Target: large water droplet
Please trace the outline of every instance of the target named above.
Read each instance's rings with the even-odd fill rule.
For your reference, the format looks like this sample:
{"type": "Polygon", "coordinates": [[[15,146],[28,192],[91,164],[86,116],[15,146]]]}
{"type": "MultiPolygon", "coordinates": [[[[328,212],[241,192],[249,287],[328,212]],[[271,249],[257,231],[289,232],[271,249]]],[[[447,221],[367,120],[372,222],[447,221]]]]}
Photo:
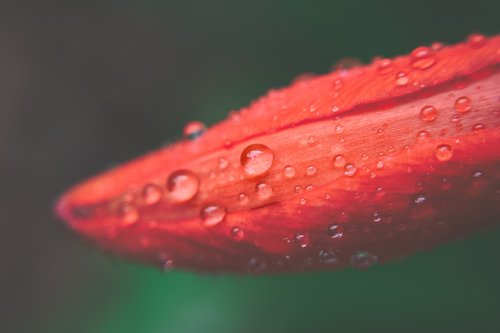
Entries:
{"type": "Polygon", "coordinates": [[[359,269],[367,269],[369,268],[378,262],[378,257],[369,253],[370,252],[362,251],[356,251],[351,257],[351,264],[354,268],[359,269]]]}
{"type": "Polygon", "coordinates": [[[245,148],[242,153],[240,158],[241,164],[246,174],[252,177],[257,176],[264,174],[269,171],[273,163],[274,155],[270,148],[264,145],[260,144],[252,144],[245,148]]]}
{"type": "Polygon", "coordinates": [[[226,209],[223,207],[216,205],[211,205],[204,207],[201,212],[201,217],[203,221],[203,224],[208,227],[214,226],[218,224],[223,221],[226,215],[226,209]]]}
{"type": "Polygon", "coordinates": [[[184,128],[184,129],[183,133],[185,137],[191,140],[195,139],[199,137],[206,131],[206,127],[202,122],[196,121],[192,121],[187,124],[184,128]]]}
{"type": "Polygon", "coordinates": [[[144,187],[141,193],[142,202],[146,205],[152,205],[158,203],[162,196],[162,190],[159,185],[153,184],[149,184],[145,186],[144,187]]]}
{"type": "Polygon", "coordinates": [[[451,146],[446,144],[441,144],[443,145],[440,145],[436,148],[435,153],[436,158],[440,161],[443,162],[450,160],[453,154],[453,150],[451,146]]]}
{"type": "Polygon", "coordinates": [[[457,98],[455,102],[454,107],[457,112],[464,113],[470,111],[472,108],[471,104],[471,100],[467,97],[466,96],[462,96],[458,98],[457,98]]]}
{"type": "Polygon", "coordinates": [[[197,193],[199,188],[199,181],[196,175],[190,171],[186,170],[177,170],[170,175],[167,181],[167,190],[170,197],[173,201],[178,202],[184,202],[188,201],[194,197],[197,193]]]}
{"type": "Polygon", "coordinates": [[[414,68],[423,70],[429,68],[435,64],[436,60],[432,50],[427,47],[417,47],[419,48],[414,49],[411,54],[411,66],[414,68]]]}
{"type": "Polygon", "coordinates": [[[271,185],[270,185],[266,183],[258,183],[256,186],[256,192],[259,199],[263,200],[267,199],[271,197],[273,193],[273,189],[272,189],[271,185]]]}
{"type": "Polygon", "coordinates": [[[430,122],[436,119],[438,114],[437,109],[433,106],[431,105],[427,105],[421,108],[419,116],[422,121],[426,122],[430,122]]]}

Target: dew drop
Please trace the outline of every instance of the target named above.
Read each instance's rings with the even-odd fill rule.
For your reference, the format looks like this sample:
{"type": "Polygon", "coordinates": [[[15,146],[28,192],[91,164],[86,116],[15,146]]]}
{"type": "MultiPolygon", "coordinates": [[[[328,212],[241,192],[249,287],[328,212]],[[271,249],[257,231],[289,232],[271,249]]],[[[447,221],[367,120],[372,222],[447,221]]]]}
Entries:
{"type": "Polygon", "coordinates": [[[118,216],[121,220],[123,225],[129,225],[134,223],[138,221],[139,217],[139,213],[137,209],[134,205],[127,203],[121,203],[117,208],[117,214],[118,216]]]}
{"type": "Polygon", "coordinates": [[[484,35],[480,34],[471,34],[468,38],[467,40],[470,46],[477,48],[481,47],[486,44],[486,38],[484,35]]]}
{"type": "Polygon", "coordinates": [[[260,144],[252,144],[245,148],[242,153],[240,159],[241,164],[246,174],[253,177],[258,176],[264,174],[269,171],[273,163],[274,155],[270,148],[264,145],[260,144]]]}
{"type": "Polygon", "coordinates": [[[369,253],[370,252],[362,251],[356,251],[351,257],[351,261],[350,259],[351,264],[354,268],[359,269],[361,270],[370,268],[372,266],[378,262],[378,257],[369,253]]]}
{"type": "Polygon", "coordinates": [[[297,194],[302,193],[302,189],[301,186],[298,185],[294,187],[294,192],[297,194]]]}
{"type": "Polygon", "coordinates": [[[472,131],[477,131],[484,130],[486,127],[481,123],[476,123],[478,124],[474,124],[472,127],[472,131]]]}
{"type": "Polygon", "coordinates": [[[244,205],[248,203],[249,201],[248,195],[244,193],[240,193],[238,196],[238,200],[240,204],[244,205]]]}
{"type": "Polygon", "coordinates": [[[416,69],[420,69],[422,70],[427,69],[434,65],[436,61],[435,57],[432,50],[427,47],[419,47],[415,49],[414,49],[411,54],[410,56],[411,60],[411,66],[416,69]]]}
{"type": "Polygon", "coordinates": [[[233,227],[231,230],[231,237],[236,240],[239,241],[243,240],[245,236],[244,230],[239,227],[233,227]]]}
{"type": "Polygon", "coordinates": [[[417,133],[417,141],[419,142],[423,142],[427,141],[430,137],[430,134],[426,131],[421,131],[417,133]]]}
{"type": "Polygon", "coordinates": [[[393,64],[391,59],[383,58],[385,59],[380,59],[378,62],[377,69],[379,74],[384,75],[391,73],[394,69],[393,64]]]}
{"type": "Polygon", "coordinates": [[[310,244],[310,239],[308,234],[297,233],[295,236],[295,240],[300,248],[305,248],[309,246],[310,244]]]}
{"type": "Polygon", "coordinates": [[[471,100],[467,97],[466,96],[462,96],[458,98],[457,98],[455,102],[454,107],[457,112],[464,113],[470,111],[472,108],[471,104],[471,100]]]}
{"type": "Polygon", "coordinates": [[[354,176],[357,171],[357,169],[354,164],[348,163],[350,164],[346,164],[344,170],[344,174],[349,177],[350,177],[354,176]]]}
{"type": "Polygon", "coordinates": [[[331,108],[331,112],[335,113],[339,111],[340,111],[340,107],[336,105],[333,105],[331,108]]]}
{"type": "Polygon", "coordinates": [[[343,232],[344,234],[343,227],[336,224],[332,224],[328,226],[327,231],[328,235],[333,239],[339,239],[343,237],[343,232]]]}
{"type": "Polygon", "coordinates": [[[284,171],[283,170],[285,177],[289,178],[293,178],[294,177],[296,172],[294,168],[292,166],[288,165],[289,166],[285,166],[284,171]]]}
{"type": "Polygon", "coordinates": [[[426,122],[430,122],[436,119],[438,114],[437,110],[434,106],[430,105],[427,105],[421,108],[419,116],[422,121],[426,122]]]}
{"type": "Polygon", "coordinates": [[[337,257],[333,250],[331,249],[327,250],[320,250],[318,255],[319,259],[320,262],[324,264],[335,264],[338,262],[337,257]]]}
{"type": "Polygon", "coordinates": [[[218,224],[223,221],[226,215],[226,209],[223,207],[215,205],[211,205],[204,207],[201,212],[201,217],[203,221],[203,224],[208,227],[214,226],[218,224]]]}
{"type": "Polygon", "coordinates": [[[407,76],[405,72],[399,72],[396,76],[396,85],[399,86],[403,86],[407,85],[409,81],[409,77],[407,76]]]}
{"type": "Polygon", "coordinates": [[[218,161],[218,166],[220,170],[223,170],[227,168],[229,164],[228,160],[225,158],[224,157],[220,157],[218,161]]]}
{"type": "Polygon", "coordinates": [[[339,134],[343,133],[344,129],[342,125],[336,125],[335,130],[335,132],[339,134]]]}
{"type": "Polygon", "coordinates": [[[427,196],[420,194],[416,195],[412,200],[414,204],[418,206],[421,206],[428,202],[429,198],[427,196]]]}
{"type": "Polygon", "coordinates": [[[306,191],[311,191],[315,188],[314,187],[313,185],[309,185],[305,187],[306,191]]]}
{"type": "Polygon", "coordinates": [[[185,202],[190,200],[198,193],[199,185],[199,181],[196,175],[190,171],[186,170],[177,170],[170,175],[167,181],[167,190],[170,197],[173,201],[178,202],[185,202]]]}
{"type": "Polygon", "coordinates": [[[263,200],[267,199],[271,197],[273,193],[273,189],[272,189],[271,185],[270,185],[266,183],[258,183],[256,186],[256,192],[259,199],[263,200]]]}
{"type": "Polygon", "coordinates": [[[196,121],[192,121],[187,124],[184,128],[183,132],[184,136],[185,137],[190,140],[193,140],[201,136],[206,130],[206,126],[202,122],[196,121]]]}
{"type": "Polygon", "coordinates": [[[450,160],[453,154],[453,151],[451,146],[446,144],[441,144],[443,145],[440,145],[436,148],[435,153],[436,158],[441,162],[444,162],[450,160]]]}
{"type": "Polygon", "coordinates": [[[155,184],[147,184],[143,189],[141,193],[142,201],[145,205],[152,205],[158,203],[162,196],[162,191],[161,187],[155,184]]]}
{"type": "Polygon", "coordinates": [[[346,165],[346,161],[343,155],[336,155],[333,159],[333,166],[336,168],[342,168],[346,165]]]}
{"type": "Polygon", "coordinates": [[[306,169],[306,175],[308,176],[312,176],[316,174],[317,172],[317,171],[316,167],[312,166],[308,166],[306,169]]]}
{"type": "Polygon", "coordinates": [[[307,203],[307,199],[303,198],[300,198],[299,202],[301,206],[302,205],[306,205],[307,203]]]}

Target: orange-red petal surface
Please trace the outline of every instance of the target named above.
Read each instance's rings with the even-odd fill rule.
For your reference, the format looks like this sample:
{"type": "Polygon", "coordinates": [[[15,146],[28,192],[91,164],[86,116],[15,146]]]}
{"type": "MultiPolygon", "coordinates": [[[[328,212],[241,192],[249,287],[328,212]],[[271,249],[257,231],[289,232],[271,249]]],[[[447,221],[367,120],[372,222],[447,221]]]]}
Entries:
{"type": "Polygon", "coordinates": [[[389,59],[379,59],[366,66],[340,70],[321,76],[300,80],[286,88],[274,90],[205,132],[203,124],[191,123],[186,130],[187,139],[106,172],[71,189],[58,202],[57,211],[70,227],[103,248],[124,256],[168,268],[172,266],[200,270],[218,270],[255,273],[339,269],[350,265],[361,268],[410,254],[497,223],[500,215],[500,36],[489,38],[475,35],[466,42],[448,47],[418,47],[410,55],[389,59]]]}

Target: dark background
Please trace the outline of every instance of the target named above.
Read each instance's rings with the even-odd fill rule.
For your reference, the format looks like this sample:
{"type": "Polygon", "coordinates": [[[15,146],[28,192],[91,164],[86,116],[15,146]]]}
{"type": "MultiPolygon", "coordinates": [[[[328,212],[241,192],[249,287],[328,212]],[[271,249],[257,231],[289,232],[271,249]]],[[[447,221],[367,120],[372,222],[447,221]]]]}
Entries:
{"type": "Polygon", "coordinates": [[[228,111],[240,108],[270,88],[287,85],[296,75],[306,72],[325,73],[339,59],[353,56],[367,63],[375,55],[394,56],[437,40],[452,44],[477,31],[490,35],[500,32],[499,1],[442,2],[438,1],[393,2],[361,1],[223,1],[41,1],[0,1],[0,211],[1,217],[0,332],[99,332],[242,332],[500,332],[498,317],[500,310],[500,229],[480,234],[401,261],[360,272],[351,270],[288,276],[260,277],[206,276],[183,272],[163,273],[106,256],[79,241],[59,224],[52,212],[53,202],[62,191],[77,181],[178,138],[186,121],[197,119],[212,124],[224,118],[228,111]]]}

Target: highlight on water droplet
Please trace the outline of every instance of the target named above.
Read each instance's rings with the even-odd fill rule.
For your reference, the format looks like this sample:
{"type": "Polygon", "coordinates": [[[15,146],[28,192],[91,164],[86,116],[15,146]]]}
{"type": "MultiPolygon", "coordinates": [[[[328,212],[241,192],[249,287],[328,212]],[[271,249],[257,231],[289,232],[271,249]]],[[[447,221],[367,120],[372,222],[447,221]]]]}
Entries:
{"type": "Polygon", "coordinates": [[[436,158],[441,162],[444,162],[450,160],[453,154],[453,150],[451,146],[446,144],[441,144],[436,148],[435,153],[436,158]]]}
{"type": "Polygon", "coordinates": [[[309,246],[310,244],[310,239],[309,234],[305,233],[297,233],[295,236],[295,240],[300,248],[305,248],[309,246]]]}
{"type": "Polygon", "coordinates": [[[190,171],[186,170],[177,170],[170,175],[167,181],[167,191],[169,195],[170,199],[176,202],[185,202],[190,200],[198,193],[199,185],[199,181],[197,176],[190,171]]]}
{"type": "Polygon", "coordinates": [[[348,164],[346,164],[344,168],[344,174],[349,177],[350,177],[354,176],[357,171],[357,169],[354,164],[350,163],[348,164]]]}
{"type": "Polygon", "coordinates": [[[296,172],[294,168],[292,166],[288,165],[286,165],[283,171],[286,178],[293,178],[295,176],[296,172]]]}
{"type": "Polygon", "coordinates": [[[266,183],[258,183],[256,186],[256,192],[259,199],[263,200],[267,199],[271,197],[273,193],[273,189],[272,189],[271,185],[270,185],[266,183]]]}
{"type": "Polygon", "coordinates": [[[327,232],[331,239],[338,239],[342,238],[344,233],[343,228],[343,227],[336,224],[330,224],[327,229],[327,232]]]}
{"type": "Polygon", "coordinates": [[[433,52],[430,48],[426,47],[417,47],[417,48],[413,50],[410,56],[411,60],[411,65],[413,68],[422,70],[427,69],[434,65],[436,61],[436,59],[433,52]]]}
{"type": "Polygon", "coordinates": [[[438,114],[437,110],[434,106],[430,105],[425,105],[425,106],[421,108],[419,116],[422,121],[426,122],[430,122],[436,119],[438,114]]]}
{"type": "Polygon", "coordinates": [[[460,96],[462,97],[457,98],[455,102],[454,107],[457,112],[464,113],[469,111],[472,109],[471,102],[470,98],[469,98],[465,96],[460,96]]]}
{"type": "Polygon", "coordinates": [[[273,163],[274,159],[274,155],[271,149],[264,145],[260,144],[252,144],[245,148],[242,153],[240,159],[241,164],[245,173],[252,177],[262,175],[269,171],[273,163]]]}
{"type": "Polygon", "coordinates": [[[226,211],[225,207],[223,207],[216,205],[211,205],[204,207],[201,211],[201,216],[203,223],[204,226],[210,227],[214,226],[222,222],[224,219],[226,215],[226,211]]]}
{"type": "Polygon", "coordinates": [[[366,251],[356,251],[351,257],[350,261],[352,266],[357,269],[364,270],[362,269],[367,269],[369,268],[378,262],[378,257],[366,251]]]}
{"type": "Polygon", "coordinates": [[[148,184],[146,185],[145,185],[141,193],[142,202],[146,205],[151,205],[155,204],[160,201],[160,200],[162,196],[162,191],[161,187],[155,184],[148,184]]]}
{"type": "Polygon", "coordinates": [[[183,134],[187,139],[193,140],[201,136],[206,130],[206,125],[201,122],[197,121],[193,121],[191,122],[190,122],[184,127],[183,134]]]}

